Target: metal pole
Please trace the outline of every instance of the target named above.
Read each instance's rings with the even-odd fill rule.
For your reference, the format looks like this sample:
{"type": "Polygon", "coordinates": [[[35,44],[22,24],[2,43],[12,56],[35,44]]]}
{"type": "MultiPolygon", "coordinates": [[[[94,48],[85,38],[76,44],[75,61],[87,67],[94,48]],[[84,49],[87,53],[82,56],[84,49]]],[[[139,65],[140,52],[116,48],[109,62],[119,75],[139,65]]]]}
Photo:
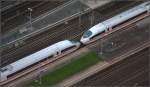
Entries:
{"type": "Polygon", "coordinates": [[[80,11],[79,20],[79,29],[81,29],[81,13],[80,11]]]}
{"type": "Polygon", "coordinates": [[[91,18],[91,25],[90,23],[91,27],[92,27],[94,23],[94,11],[92,11],[91,18]]]}
{"type": "Polygon", "coordinates": [[[31,30],[33,30],[32,21],[32,10],[33,12],[32,8],[28,8],[28,9],[30,13],[30,17],[28,18],[30,18],[30,22],[31,30]]]}
{"type": "Polygon", "coordinates": [[[147,6],[148,12],[149,15],[150,13],[150,6],[147,6]]]}
{"type": "Polygon", "coordinates": [[[103,46],[102,37],[100,40],[100,55],[104,54],[103,53],[103,46]]]}
{"type": "Polygon", "coordinates": [[[42,81],[41,77],[42,71],[40,71],[39,79],[39,83],[41,86],[42,81]]]}

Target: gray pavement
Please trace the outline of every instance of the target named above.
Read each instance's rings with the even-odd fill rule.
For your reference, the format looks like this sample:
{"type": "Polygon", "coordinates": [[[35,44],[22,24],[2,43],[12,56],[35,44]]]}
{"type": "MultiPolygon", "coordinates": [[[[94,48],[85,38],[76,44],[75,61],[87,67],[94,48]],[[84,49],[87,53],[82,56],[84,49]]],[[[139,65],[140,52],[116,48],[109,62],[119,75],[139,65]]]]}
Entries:
{"type": "Polygon", "coordinates": [[[94,9],[106,4],[110,3],[110,2],[114,0],[79,0],[84,3],[91,8],[94,9]]]}

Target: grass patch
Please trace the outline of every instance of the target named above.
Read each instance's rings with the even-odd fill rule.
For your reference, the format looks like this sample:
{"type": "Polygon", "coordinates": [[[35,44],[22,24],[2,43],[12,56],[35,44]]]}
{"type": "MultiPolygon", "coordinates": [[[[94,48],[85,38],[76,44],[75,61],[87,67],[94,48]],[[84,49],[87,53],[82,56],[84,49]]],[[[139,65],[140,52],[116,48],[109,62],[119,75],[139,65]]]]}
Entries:
{"type": "MultiPolygon", "coordinates": [[[[97,62],[101,60],[102,59],[98,57],[96,53],[89,53],[85,55],[84,55],[77,59],[72,61],[69,63],[65,65],[60,68],[57,69],[47,74],[42,77],[41,78],[41,84],[38,83],[40,82],[37,82],[33,81],[26,86],[48,86],[53,85],[63,80],[68,77],[77,73],[77,72],[81,72],[80,71],[85,69],[92,65],[96,64],[97,62]]],[[[37,80],[39,81],[39,79],[37,80]]]]}

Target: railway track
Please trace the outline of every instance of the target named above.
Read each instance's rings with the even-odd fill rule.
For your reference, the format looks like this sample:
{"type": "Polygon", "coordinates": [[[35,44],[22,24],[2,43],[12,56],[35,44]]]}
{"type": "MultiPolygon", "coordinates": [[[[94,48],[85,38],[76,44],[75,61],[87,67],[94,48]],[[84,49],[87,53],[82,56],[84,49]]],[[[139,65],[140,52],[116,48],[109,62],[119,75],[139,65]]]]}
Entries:
{"type": "Polygon", "coordinates": [[[145,13],[135,18],[130,21],[123,24],[122,23],[120,27],[120,25],[112,29],[108,29],[110,30],[105,33],[100,35],[102,36],[100,36],[96,37],[88,43],[91,43],[105,36],[107,36],[107,35],[117,31],[121,29],[123,29],[123,31],[127,29],[128,29],[127,26],[131,27],[135,27],[136,25],[135,24],[136,22],[141,20],[145,18],[150,16],[150,14],[148,13],[145,14],[145,13]],[[132,24],[132,25],[131,26],[131,24],[132,24]]]}
{"type": "Polygon", "coordinates": [[[19,5],[18,7],[12,8],[11,9],[4,12],[2,12],[2,18],[3,16],[2,20],[2,26],[4,23],[3,22],[6,22],[10,20],[15,18],[16,17],[25,13],[26,11],[27,13],[27,8],[29,7],[34,8],[39,6],[44,3],[40,2],[33,2],[35,3],[31,2],[24,2],[23,5],[19,5]],[[11,14],[10,15],[10,13],[11,13],[11,14]]]}
{"type": "Polygon", "coordinates": [[[34,18],[40,15],[41,14],[42,14],[60,5],[64,3],[65,2],[61,2],[47,1],[49,2],[42,1],[38,1],[34,2],[36,1],[30,1],[32,2],[27,2],[26,1],[25,6],[21,7],[19,7],[13,10],[13,13],[12,11],[5,13],[7,12],[3,13],[2,14],[2,33],[5,33],[11,29],[15,28],[15,27],[24,23],[28,21],[29,21],[29,11],[26,9],[29,8],[29,7],[33,9],[32,16],[34,18]],[[18,20],[16,23],[16,19],[18,20]]]}
{"type": "MultiPolygon", "coordinates": [[[[139,16],[132,20],[131,20],[126,23],[123,24],[118,27],[119,30],[123,30],[125,26],[127,27],[128,26],[128,29],[130,26],[129,25],[132,25],[133,23],[138,22],[142,19],[144,19],[144,18],[149,17],[150,14],[149,13],[146,13],[139,16]]],[[[45,63],[42,63],[43,64],[37,65],[35,66],[36,68],[30,67],[30,68],[33,71],[41,67],[44,67],[46,65],[54,62],[53,61],[55,61],[56,59],[51,61],[51,59],[48,60],[46,60],[51,62],[46,62],[44,61],[45,63]],[[37,68],[37,67],[39,67],[37,68]]],[[[18,76],[16,76],[18,74],[14,75],[14,78],[13,78],[14,81],[14,78],[16,79],[16,78],[18,78],[24,75],[22,75],[18,77],[18,76]]],[[[94,45],[94,44],[90,44],[84,47],[86,47],[90,45],[94,45]]],[[[26,73],[31,72],[31,71],[28,71],[26,73]]],[[[143,47],[146,47],[147,45],[144,46],[143,47]]],[[[114,32],[117,32],[118,30],[114,32]]],[[[61,57],[59,59],[61,59],[61,57]]],[[[24,72],[23,74],[25,74],[24,72]]],[[[110,34],[111,34],[112,32],[110,34]]],[[[149,45],[148,45],[149,46],[149,45]]],[[[135,50],[136,51],[136,50],[135,50]]],[[[134,53],[134,52],[133,52],[134,53]]],[[[9,80],[8,80],[9,81],[9,80]]],[[[12,80],[11,80],[12,81],[12,80]]],[[[6,82],[7,82],[7,81],[6,82]]]]}
{"type": "Polygon", "coordinates": [[[0,81],[0,85],[7,84],[8,83],[10,83],[12,81],[16,80],[16,79],[28,74],[33,72],[41,68],[43,69],[45,66],[50,66],[48,65],[60,59],[66,55],[73,52],[79,48],[77,47],[75,47],[65,52],[61,55],[58,55],[58,56],[51,59],[49,58],[45,59],[45,61],[39,62],[33,65],[32,64],[32,68],[28,67],[26,68],[28,69],[24,68],[26,69],[19,71],[22,73],[15,73],[15,75],[10,76],[10,78],[8,80],[4,81],[2,81],[2,84],[1,83],[0,81]]]}
{"type": "MultiPolygon", "coordinates": [[[[25,41],[25,45],[26,43],[27,45],[17,48],[19,49],[14,48],[6,50],[3,50],[2,55],[2,59],[1,57],[3,64],[0,65],[2,66],[6,65],[23,57],[24,56],[34,52],[37,50],[39,50],[47,46],[56,42],[64,39],[69,39],[67,38],[72,39],[79,40],[81,35],[82,35],[82,33],[86,30],[91,26],[92,26],[91,23],[90,18],[91,20],[91,14],[93,13],[91,13],[81,16],[82,20],[81,27],[76,27],[74,24],[76,24],[78,26],[79,22],[78,21],[79,19],[78,18],[67,23],[70,23],[67,25],[68,24],[63,24],[54,28],[49,31],[43,33],[39,35],[29,39],[30,40],[25,41]],[[69,29],[63,27],[67,27],[68,25],[73,28],[69,28],[69,29]],[[60,32],[60,36],[59,34],[60,32]],[[86,17],[83,17],[84,16],[86,17]],[[29,48],[31,49],[28,49],[29,48]],[[8,59],[10,60],[7,60],[8,59]]],[[[103,14],[103,16],[101,16],[97,11],[93,12],[95,13],[95,17],[93,25],[94,24],[99,23],[99,22],[104,20],[106,19],[102,17],[110,17],[113,15],[109,15],[106,11],[105,13],[107,14],[103,14]]],[[[125,6],[123,7],[125,8],[120,9],[117,11],[115,12],[121,12],[121,10],[126,9],[129,5],[125,6]]],[[[106,10],[105,8],[104,10],[106,10]]]]}
{"type": "Polygon", "coordinates": [[[7,10],[11,10],[10,9],[15,7],[25,2],[26,1],[8,1],[10,2],[6,1],[1,1],[1,12],[3,12],[7,10]]]}
{"type": "MultiPolygon", "coordinates": [[[[80,82],[74,85],[75,86],[84,86],[82,85],[87,86],[87,85],[94,86],[111,86],[109,85],[114,86],[132,86],[135,84],[129,81],[131,81],[131,79],[132,79],[139,75],[145,73],[146,71],[145,79],[149,80],[148,79],[148,64],[147,66],[148,62],[148,48],[147,48],[143,50],[130,56],[123,61],[121,61],[99,72],[98,72],[95,74],[80,82]],[[128,81],[130,84],[127,84],[128,81]]],[[[145,86],[147,85],[143,85],[137,84],[140,86],[145,86]]],[[[142,83],[138,81],[139,79],[136,80],[134,79],[137,82],[142,83]]],[[[143,79],[145,78],[140,78],[143,79]]],[[[141,79],[140,81],[142,81],[141,79]]]]}
{"type": "MultiPolygon", "coordinates": [[[[60,37],[65,34],[67,34],[64,32],[68,32],[72,30],[72,27],[74,27],[78,26],[78,23],[74,24],[71,24],[71,26],[69,26],[65,28],[64,28],[58,32],[55,33],[55,32],[51,34],[46,33],[48,34],[44,37],[40,39],[38,39],[38,38],[33,40],[36,41],[30,44],[27,44],[26,47],[31,49],[25,49],[25,51],[31,50],[32,49],[36,49],[37,51],[37,48],[44,48],[40,46],[42,45],[39,44],[44,44],[45,43],[46,46],[50,46],[49,45],[62,40],[64,39],[64,37],[68,37],[72,35],[70,34],[71,35],[66,35],[63,37],[60,37]],[[56,40],[55,38],[57,38],[58,37],[60,38],[56,40]],[[43,41],[43,42],[39,42],[39,41],[43,41]],[[57,35],[58,34],[60,35],[57,35]]],[[[21,54],[21,52],[18,52],[17,50],[13,52],[6,56],[2,56],[3,58],[1,59],[11,57],[13,55],[17,57],[17,56],[13,54],[16,53],[16,52],[21,54]]],[[[24,48],[23,46],[22,51],[24,48]]],[[[30,54],[30,52],[27,53],[30,54]]],[[[19,56],[18,57],[19,59],[19,56]]]]}
{"type": "MultiPolygon", "coordinates": [[[[3,12],[2,13],[2,33],[3,33],[7,32],[11,27],[12,29],[14,25],[14,28],[16,24],[14,21],[14,24],[12,24],[14,20],[15,19],[19,19],[19,18],[22,14],[22,17],[24,14],[24,19],[25,18],[27,17],[25,15],[27,15],[28,11],[27,13],[27,8],[30,7],[32,8],[37,7],[42,3],[40,2],[34,3],[28,2],[24,2],[20,7],[20,5],[7,11],[3,12]],[[9,25],[10,24],[11,22],[11,25],[9,25]],[[8,24],[9,26],[8,28],[8,24]]],[[[24,21],[20,19],[21,20],[18,20],[19,22],[24,21]]],[[[26,20],[28,19],[25,19],[25,21],[26,20]]]]}

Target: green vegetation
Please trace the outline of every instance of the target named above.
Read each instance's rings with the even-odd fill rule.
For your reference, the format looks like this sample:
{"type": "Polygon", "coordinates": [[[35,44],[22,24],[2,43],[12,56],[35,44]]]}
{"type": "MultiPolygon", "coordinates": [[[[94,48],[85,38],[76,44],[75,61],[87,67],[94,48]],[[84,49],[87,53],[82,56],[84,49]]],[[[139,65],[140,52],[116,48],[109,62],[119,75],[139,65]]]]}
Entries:
{"type": "Polygon", "coordinates": [[[85,69],[92,65],[96,64],[97,62],[101,60],[102,59],[98,57],[96,53],[89,53],[85,55],[84,55],[77,59],[72,61],[69,63],[63,66],[62,67],[55,70],[47,74],[40,79],[40,80],[38,78],[38,82],[33,81],[34,82],[29,83],[28,86],[48,86],[53,85],[59,82],[72,75],[78,72],[80,72],[80,71],[85,69]],[[39,82],[40,81],[41,81],[41,85],[39,82]]]}

